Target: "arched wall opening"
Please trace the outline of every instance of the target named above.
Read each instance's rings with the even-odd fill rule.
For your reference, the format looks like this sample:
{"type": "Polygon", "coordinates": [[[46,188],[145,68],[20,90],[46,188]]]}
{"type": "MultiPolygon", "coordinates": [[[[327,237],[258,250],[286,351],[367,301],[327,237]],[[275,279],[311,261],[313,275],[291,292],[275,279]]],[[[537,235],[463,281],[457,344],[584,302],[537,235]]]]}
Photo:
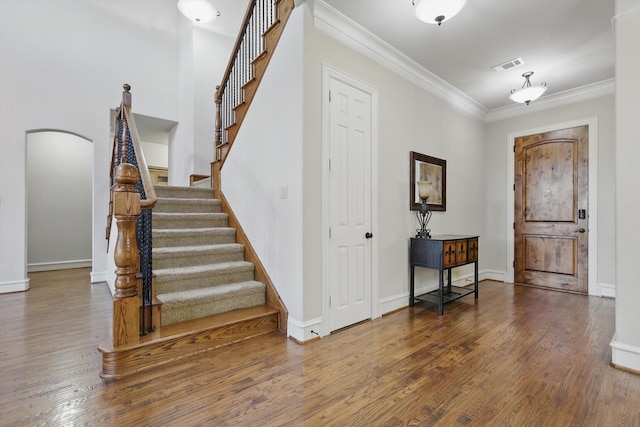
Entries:
{"type": "Polygon", "coordinates": [[[27,272],[87,267],[92,266],[92,215],[93,141],[71,132],[53,130],[36,130],[27,132],[26,138],[27,248],[27,272]]]}

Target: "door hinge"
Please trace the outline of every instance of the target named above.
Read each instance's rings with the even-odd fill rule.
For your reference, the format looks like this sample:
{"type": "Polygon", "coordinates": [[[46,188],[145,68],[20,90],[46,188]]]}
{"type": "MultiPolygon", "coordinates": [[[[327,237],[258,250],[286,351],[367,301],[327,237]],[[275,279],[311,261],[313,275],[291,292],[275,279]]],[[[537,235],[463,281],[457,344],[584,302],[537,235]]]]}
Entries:
{"type": "Polygon", "coordinates": [[[513,151],[515,154],[515,144],[513,147],[513,151]]]}
{"type": "Polygon", "coordinates": [[[513,191],[517,190],[516,189],[516,187],[514,183],[513,185],[513,191]]]}
{"type": "Polygon", "coordinates": [[[331,301],[332,303],[331,299],[331,295],[329,298],[329,307],[331,307],[331,301]]]}
{"type": "Polygon", "coordinates": [[[329,237],[330,239],[332,234],[331,231],[331,227],[329,227],[329,237]]]}
{"type": "Polygon", "coordinates": [[[331,170],[331,159],[330,157],[328,162],[329,166],[329,170],[331,170]]]}
{"type": "Polygon", "coordinates": [[[515,231],[515,221],[513,224],[513,228],[515,231]]]}
{"type": "Polygon", "coordinates": [[[329,89],[329,102],[331,102],[331,92],[329,89]]]}
{"type": "Polygon", "coordinates": [[[515,260],[513,260],[513,266],[515,269],[515,260]]]}

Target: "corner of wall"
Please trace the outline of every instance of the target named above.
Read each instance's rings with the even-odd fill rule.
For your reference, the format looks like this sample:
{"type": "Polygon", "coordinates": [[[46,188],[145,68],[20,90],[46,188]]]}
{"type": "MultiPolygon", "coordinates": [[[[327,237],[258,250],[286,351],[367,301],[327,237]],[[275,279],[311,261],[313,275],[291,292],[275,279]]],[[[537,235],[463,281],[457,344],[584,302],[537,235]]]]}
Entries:
{"type": "Polygon", "coordinates": [[[18,292],[28,291],[30,288],[30,284],[29,286],[30,279],[26,278],[27,279],[17,281],[5,282],[0,283],[0,294],[18,292]]]}
{"type": "Polygon", "coordinates": [[[319,317],[305,322],[300,321],[289,316],[288,319],[287,334],[295,340],[302,343],[316,338],[321,337],[322,325],[322,318],[319,317]]]}
{"type": "Polygon", "coordinates": [[[620,369],[633,371],[636,373],[640,373],[640,347],[629,345],[618,341],[615,334],[610,344],[612,348],[612,357],[611,362],[613,366],[620,369]]]}

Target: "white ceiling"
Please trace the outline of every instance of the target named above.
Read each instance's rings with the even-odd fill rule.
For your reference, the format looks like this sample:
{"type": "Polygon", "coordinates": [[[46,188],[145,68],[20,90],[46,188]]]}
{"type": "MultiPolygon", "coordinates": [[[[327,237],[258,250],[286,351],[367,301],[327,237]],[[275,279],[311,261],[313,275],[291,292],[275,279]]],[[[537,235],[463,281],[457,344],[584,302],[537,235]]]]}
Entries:
{"type": "Polygon", "coordinates": [[[511,89],[520,88],[525,80],[520,76],[526,71],[533,71],[532,84],[546,82],[548,89],[545,96],[614,78],[615,45],[611,20],[614,14],[614,0],[468,0],[460,13],[440,26],[423,23],[416,18],[412,0],[315,0],[322,1],[481,104],[489,110],[513,104],[508,97],[511,89]],[[520,56],[525,64],[497,73],[491,67],[520,56]]]}
{"type": "MultiPolygon", "coordinates": [[[[488,111],[514,104],[508,97],[511,90],[522,86],[524,79],[520,76],[527,71],[533,71],[532,84],[546,82],[548,89],[543,98],[565,91],[613,79],[615,51],[614,36],[611,20],[614,14],[614,0],[468,0],[460,13],[440,26],[423,23],[417,19],[412,0],[305,0],[310,3],[321,3],[333,9],[476,101],[488,111]],[[521,56],[525,64],[505,71],[496,72],[490,67],[521,56]]],[[[107,12],[122,15],[131,20],[139,20],[138,24],[175,35],[185,19],[177,11],[177,0],[153,0],[153,8],[150,1],[131,2],[124,9],[120,0],[88,0],[107,12]]],[[[235,38],[249,0],[207,0],[221,12],[221,16],[211,23],[198,25],[208,30],[235,38]]]]}

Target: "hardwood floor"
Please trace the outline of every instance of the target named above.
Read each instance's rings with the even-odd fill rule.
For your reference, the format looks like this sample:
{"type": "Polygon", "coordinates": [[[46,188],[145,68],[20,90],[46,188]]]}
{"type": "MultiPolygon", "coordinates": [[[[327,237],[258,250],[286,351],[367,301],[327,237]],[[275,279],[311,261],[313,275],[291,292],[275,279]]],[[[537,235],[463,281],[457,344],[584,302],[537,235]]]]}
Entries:
{"type": "Polygon", "coordinates": [[[447,306],[443,318],[438,317],[434,308],[423,303],[341,331],[306,345],[299,345],[277,333],[226,347],[216,353],[203,353],[173,365],[114,382],[104,382],[99,377],[101,358],[96,346],[108,335],[112,302],[106,284],[89,284],[88,269],[32,274],[29,292],[0,295],[0,426],[182,426],[446,426],[463,425],[492,426],[640,426],[640,376],[610,367],[610,341],[614,332],[614,301],[487,281],[480,283],[480,299],[465,298],[447,306]]]}

